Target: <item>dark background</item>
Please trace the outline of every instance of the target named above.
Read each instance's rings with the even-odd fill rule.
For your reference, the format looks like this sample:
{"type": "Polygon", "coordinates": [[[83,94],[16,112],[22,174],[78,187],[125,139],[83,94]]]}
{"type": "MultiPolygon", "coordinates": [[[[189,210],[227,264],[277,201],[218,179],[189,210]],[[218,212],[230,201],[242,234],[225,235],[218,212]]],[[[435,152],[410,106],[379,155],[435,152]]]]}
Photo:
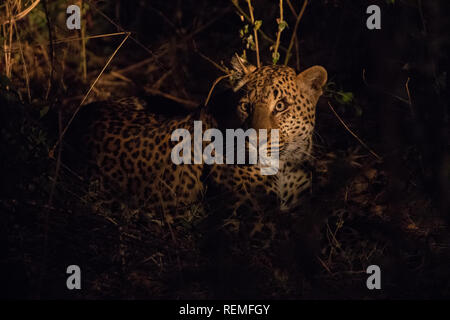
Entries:
{"type": "MultiPolygon", "coordinates": [[[[24,18],[16,23],[12,44],[15,49],[9,73],[3,50],[0,66],[0,156],[0,296],[4,298],[88,298],[151,299],[260,298],[309,299],[450,298],[450,252],[450,156],[447,64],[449,42],[448,1],[380,1],[318,0],[309,1],[297,32],[298,51],[294,50],[289,65],[299,71],[318,63],[328,70],[329,82],[317,107],[316,164],[312,197],[305,203],[302,218],[293,218],[294,236],[287,242],[262,251],[209,237],[204,225],[185,227],[189,232],[175,244],[166,234],[156,235],[126,215],[117,217],[117,213],[98,214],[93,193],[84,182],[76,179],[69,168],[48,156],[60,133],[124,35],[88,39],[84,55],[81,41],[65,41],[49,45],[48,41],[126,31],[132,31],[88,97],[87,102],[135,95],[154,95],[151,111],[168,114],[192,110],[205,99],[214,80],[224,74],[204,57],[226,67],[235,52],[241,54],[245,45],[238,34],[244,25],[231,1],[182,0],[118,1],[84,1],[83,31],[68,31],[65,26],[67,1],[43,1],[24,18]],[[67,291],[65,268],[71,264],[81,265],[83,290],[67,291]],[[370,291],[365,287],[367,265],[378,264],[382,271],[382,290],[370,291]],[[382,30],[368,30],[366,9],[371,3],[381,6],[382,30]],[[344,122],[368,147],[363,146],[342,124],[329,107],[328,101],[344,122]],[[169,110],[162,96],[175,99],[182,104],[169,110]]],[[[273,40],[277,35],[278,1],[254,0],[255,18],[263,21],[261,29],[273,40]]],[[[284,11],[288,27],[281,35],[281,46],[287,48],[296,19],[285,2],[284,11]]],[[[270,42],[259,37],[262,64],[271,64],[270,42]]],[[[8,26],[2,29],[2,43],[8,43],[8,26]]],[[[298,13],[303,2],[292,0],[293,9],[298,13]]],[[[249,60],[256,64],[254,51],[246,50],[249,60]]],[[[0,20],[7,16],[6,4],[2,4],[0,20]]],[[[248,13],[246,1],[239,1],[241,8],[248,13]]],[[[280,49],[282,63],[286,53],[280,49]]]]}

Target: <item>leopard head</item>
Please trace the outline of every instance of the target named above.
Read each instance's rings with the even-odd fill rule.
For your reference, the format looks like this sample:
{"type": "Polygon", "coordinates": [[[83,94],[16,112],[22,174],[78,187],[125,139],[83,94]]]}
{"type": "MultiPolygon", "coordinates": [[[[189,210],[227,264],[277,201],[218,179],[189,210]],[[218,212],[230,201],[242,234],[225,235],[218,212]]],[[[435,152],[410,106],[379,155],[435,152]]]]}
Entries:
{"type": "Polygon", "coordinates": [[[302,161],[310,155],[312,144],[312,138],[315,122],[315,111],[317,102],[322,93],[322,89],[327,81],[327,72],[323,67],[319,66],[310,67],[297,75],[293,69],[287,66],[271,65],[258,68],[249,64],[236,55],[232,61],[235,83],[233,90],[238,93],[240,98],[237,109],[237,115],[244,128],[265,129],[269,132],[273,129],[279,129],[279,150],[281,159],[302,161]]]}

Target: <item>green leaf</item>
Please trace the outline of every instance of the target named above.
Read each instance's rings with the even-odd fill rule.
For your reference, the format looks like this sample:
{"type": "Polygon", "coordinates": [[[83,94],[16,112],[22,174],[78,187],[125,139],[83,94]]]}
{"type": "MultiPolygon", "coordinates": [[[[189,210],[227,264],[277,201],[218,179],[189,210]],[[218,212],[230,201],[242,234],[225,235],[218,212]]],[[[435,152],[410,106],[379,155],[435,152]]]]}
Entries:
{"type": "Polygon", "coordinates": [[[260,30],[260,28],[262,24],[262,20],[256,20],[255,22],[254,29],[256,32],[259,28],[260,30]]]}
{"type": "Polygon", "coordinates": [[[281,21],[278,25],[279,31],[283,31],[287,26],[288,28],[288,25],[286,21],[281,21]]]}
{"type": "Polygon", "coordinates": [[[362,116],[363,112],[362,108],[358,105],[354,105],[355,112],[357,117],[358,117],[362,116]]]}
{"type": "Polygon", "coordinates": [[[253,35],[249,35],[246,39],[247,45],[246,43],[246,48],[249,49],[249,48],[254,51],[256,50],[256,45],[253,38],[253,35]]]}
{"type": "Polygon", "coordinates": [[[272,54],[273,64],[276,64],[279,60],[280,56],[279,52],[273,52],[272,54]]]}
{"type": "Polygon", "coordinates": [[[352,92],[337,92],[339,96],[340,96],[338,100],[343,104],[348,104],[352,102],[354,98],[354,96],[352,92]]]}
{"type": "Polygon", "coordinates": [[[241,57],[244,61],[248,61],[247,60],[246,50],[243,50],[243,52],[241,56],[241,57]]]}
{"type": "Polygon", "coordinates": [[[47,114],[49,110],[49,106],[44,106],[40,111],[40,118],[42,118],[47,114]]]}

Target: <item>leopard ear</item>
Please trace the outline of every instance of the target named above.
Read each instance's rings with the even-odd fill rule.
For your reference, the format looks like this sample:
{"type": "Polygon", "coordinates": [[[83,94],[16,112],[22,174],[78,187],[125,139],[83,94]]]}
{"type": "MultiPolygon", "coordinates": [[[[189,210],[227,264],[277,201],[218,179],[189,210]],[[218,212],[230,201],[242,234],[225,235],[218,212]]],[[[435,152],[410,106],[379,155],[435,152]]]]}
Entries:
{"type": "Polygon", "coordinates": [[[327,73],[326,69],[321,66],[316,65],[307,69],[300,73],[297,77],[297,81],[301,92],[306,92],[304,91],[311,93],[317,100],[322,94],[322,87],[326,84],[327,80],[327,73]]]}
{"type": "Polygon", "coordinates": [[[233,69],[233,75],[232,79],[234,83],[233,88],[235,92],[245,85],[245,84],[248,80],[247,76],[257,69],[256,68],[256,67],[248,63],[247,61],[235,54],[232,59],[231,62],[233,69]]]}

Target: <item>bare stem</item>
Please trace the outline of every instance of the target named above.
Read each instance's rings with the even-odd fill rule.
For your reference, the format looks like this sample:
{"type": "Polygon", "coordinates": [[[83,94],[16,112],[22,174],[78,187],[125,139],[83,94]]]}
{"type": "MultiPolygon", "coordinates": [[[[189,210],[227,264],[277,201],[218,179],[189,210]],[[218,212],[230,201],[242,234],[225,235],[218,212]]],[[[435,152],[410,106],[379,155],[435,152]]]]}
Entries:
{"type": "Polygon", "coordinates": [[[7,13],[7,20],[1,21],[0,20],[0,25],[10,24],[10,23],[14,22],[23,18],[33,9],[39,4],[40,0],[36,0],[26,9],[18,14],[14,16],[12,15],[8,15],[7,13]]]}
{"type": "Polygon", "coordinates": [[[414,109],[413,109],[411,96],[409,87],[410,77],[408,77],[408,78],[405,85],[408,96],[408,102],[412,116],[414,117],[415,115],[414,109]]]}
{"type": "MultiPolygon", "coordinates": [[[[251,18],[246,14],[240,6],[239,7],[238,1],[232,1],[233,4],[237,10],[239,14],[245,18],[248,22],[251,22],[251,18]]],[[[264,32],[263,32],[260,27],[258,30],[259,35],[261,35],[261,37],[270,43],[272,44],[276,43],[274,42],[276,41],[271,38],[264,32]]],[[[286,52],[287,50],[287,48],[283,46],[280,45],[280,49],[286,52]]]]}
{"type": "Polygon", "coordinates": [[[290,9],[292,14],[295,16],[296,19],[298,16],[290,0],[286,0],[288,5],[290,9]]]}
{"type": "Polygon", "coordinates": [[[290,41],[285,59],[284,64],[285,65],[287,65],[291,56],[291,51],[295,41],[298,27],[299,25],[299,23],[304,13],[306,7],[308,3],[308,0],[305,0],[302,7],[300,12],[297,16],[296,22],[295,25],[290,41]]]}
{"type": "Polygon", "coordinates": [[[330,108],[333,113],[345,128],[355,139],[371,153],[377,160],[382,161],[383,159],[377,154],[364,142],[349,128],[337,113],[330,103],[329,101],[328,104],[330,108]]]}
{"type": "Polygon", "coordinates": [[[259,47],[258,38],[258,33],[256,29],[255,28],[255,22],[253,12],[253,8],[251,4],[251,0],[247,0],[248,5],[249,9],[250,17],[253,28],[254,35],[255,41],[256,52],[257,62],[257,67],[259,68],[261,64],[260,63],[259,47]]]}
{"type": "MultiPolygon", "coordinates": [[[[83,17],[81,29],[81,51],[82,67],[83,81],[86,82],[87,80],[87,67],[86,48],[86,41],[87,43],[86,36],[86,23],[84,17],[83,17]]],[[[83,0],[81,0],[81,5],[83,16],[85,15],[86,11],[83,7],[83,0]]]]}
{"type": "MultiPolygon", "coordinates": [[[[283,27],[280,25],[284,23],[283,14],[283,0],[280,0],[279,2],[280,16],[278,23],[278,27],[276,41],[274,49],[274,56],[278,56],[278,49],[280,44],[281,32],[283,31],[283,27]]],[[[274,59],[274,63],[275,65],[278,60],[278,57],[277,59],[274,59]]]]}
{"type": "Polygon", "coordinates": [[[231,74],[228,74],[221,76],[215,80],[215,81],[210,89],[210,90],[204,104],[204,106],[208,106],[207,105],[210,99],[212,93],[216,85],[222,80],[226,78],[232,77],[231,76],[231,74]]]}
{"type": "Polygon", "coordinates": [[[66,132],[77,114],[80,109],[83,105],[90,93],[93,89],[96,84],[119,50],[126,41],[130,35],[129,31],[128,33],[127,31],[126,35],[122,41],[112,54],[92,84],[75,111],[72,115],[64,129],[61,133],[59,138],[52,148],[49,153],[49,158],[54,158],[54,153],[55,149],[61,142],[66,132]]]}
{"type": "MultiPolygon", "coordinates": [[[[13,27],[11,23],[10,25],[6,26],[7,25],[3,25],[3,35],[4,37],[3,46],[5,54],[5,73],[8,78],[10,78],[12,73],[12,67],[13,61],[11,57],[11,52],[8,52],[7,49],[11,48],[12,44],[13,34],[13,27]]],[[[14,8],[10,6],[9,2],[6,2],[6,13],[7,17],[12,17],[14,8]]]]}
{"type": "Polygon", "coordinates": [[[21,58],[23,63],[25,78],[27,89],[28,101],[31,105],[32,98],[31,100],[30,80],[30,79],[25,58],[23,51],[20,35],[19,30],[17,27],[17,24],[14,22],[10,24],[15,27],[16,32],[16,36],[18,41],[21,58]]]}

